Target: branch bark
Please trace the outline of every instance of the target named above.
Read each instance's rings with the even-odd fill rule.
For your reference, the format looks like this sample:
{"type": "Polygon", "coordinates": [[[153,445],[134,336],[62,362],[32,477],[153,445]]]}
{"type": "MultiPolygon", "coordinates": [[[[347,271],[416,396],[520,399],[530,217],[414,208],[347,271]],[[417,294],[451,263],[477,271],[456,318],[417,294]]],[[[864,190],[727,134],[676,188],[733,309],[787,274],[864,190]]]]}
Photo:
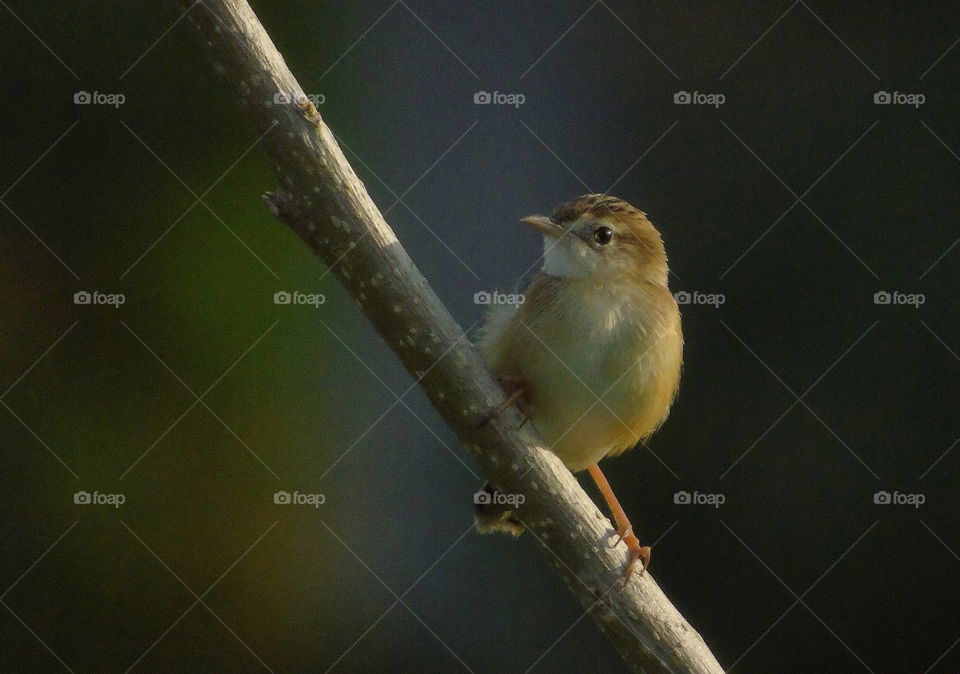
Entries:
{"type": "Polygon", "coordinates": [[[723,671],[699,635],[667,599],[649,573],[635,574],[622,592],[618,586],[626,556],[625,545],[612,546],[615,536],[611,524],[529,425],[518,431],[521,419],[514,409],[479,429],[483,416],[503,400],[504,392],[394,235],[341,151],[332,134],[306,96],[246,0],[180,0],[203,44],[210,50],[216,68],[239,95],[242,109],[248,114],[277,173],[280,188],[264,197],[270,208],[333,270],[333,274],[356,300],[378,332],[422,386],[436,409],[467,447],[491,483],[502,491],[527,496],[517,516],[545,547],[547,559],[566,580],[571,591],[625,659],[635,669],[650,672],[688,672],[716,674],[723,671]]]}

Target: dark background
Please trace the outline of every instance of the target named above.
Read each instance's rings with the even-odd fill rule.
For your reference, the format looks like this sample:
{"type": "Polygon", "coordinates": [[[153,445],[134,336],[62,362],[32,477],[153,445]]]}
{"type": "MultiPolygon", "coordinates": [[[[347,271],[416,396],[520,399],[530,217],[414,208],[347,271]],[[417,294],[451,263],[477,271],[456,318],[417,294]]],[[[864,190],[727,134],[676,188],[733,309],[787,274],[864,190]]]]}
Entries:
{"type": "MultiPolygon", "coordinates": [[[[958,513],[960,340],[956,307],[960,283],[959,11],[954,3],[738,3],[297,1],[254,6],[306,91],[325,96],[320,111],[411,255],[464,329],[482,317],[474,292],[513,289],[537,262],[541,242],[515,220],[587,191],[610,191],[645,209],[664,234],[677,290],[724,294],[722,307],[684,305],[685,371],[673,414],[650,444],[604,465],[643,541],[654,544],[653,575],[725,665],[738,671],[948,672],[960,669],[960,538],[958,513]],[[876,91],[923,93],[922,107],[873,104],[876,91]],[[479,90],[524,94],[522,107],[473,104],[479,90]],[[677,91],[723,93],[722,107],[673,104],[677,91]],[[878,291],[924,293],[921,307],[874,304],[878,291]],[[678,490],[725,496],[721,508],[674,503],[678,490]],[[874,504],[879,490],[924,496],[922,506],[874,504]]],[[[323,266],[259,201],[276,181],[223,80],[216,76],[176,4],[5,0],[0,8],[0,354],[0,536],[0,667],[7,671],[325,671],[619,671],[624,665],[544,560],[534,538],[479,537],[470,530],[477,469],[416,387],[394,404],[413,382],[323,266]],[[325,294],[321,308],[274,305],[277,290],[325,294]],[[277,490],[325,494],[323,507],[273,504],[277,490]],[[75,305],[79,290],[125,294],[122,307],[75,305]],[[121,508],[73,503],[78,490],[125,494],[121,508]],[[125,94],[122,107],[73,104],[80,90],[125,94]]]]}

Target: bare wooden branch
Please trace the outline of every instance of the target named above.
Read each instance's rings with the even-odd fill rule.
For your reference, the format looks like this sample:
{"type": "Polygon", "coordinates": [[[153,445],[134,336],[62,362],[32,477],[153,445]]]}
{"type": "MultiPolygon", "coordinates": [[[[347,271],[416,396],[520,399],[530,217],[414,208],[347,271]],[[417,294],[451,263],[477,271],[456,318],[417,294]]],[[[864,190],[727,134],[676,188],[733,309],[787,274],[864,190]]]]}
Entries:
{"type": "Polygon", "coordinates": [[[490,482],[505,493],[524,494],[527,502],[515,513],[546,549],[546,558],[567,581],[569,588],[630,665],[646,672],[719,673],[723,671],[703,641],[665,596],[649,574],[635,574],[625,589],[617,587],[627,555],[624,544],[614,545],[615,535],[609,522],[559,460],[544,445],[529,424],[519,431],[520,416],[514,409],[479,429],[480,421],[505,395],[480,357],[406,253],[342,153],[331,132],[305,94],[245,0],[181,0],[203,44],[210,49],[215,66],[238,95],[278,173],[279,189],[265,197],[270,207],[330,267],[410,373],[418,379],[437,411],[466,445],[490,482]]]}

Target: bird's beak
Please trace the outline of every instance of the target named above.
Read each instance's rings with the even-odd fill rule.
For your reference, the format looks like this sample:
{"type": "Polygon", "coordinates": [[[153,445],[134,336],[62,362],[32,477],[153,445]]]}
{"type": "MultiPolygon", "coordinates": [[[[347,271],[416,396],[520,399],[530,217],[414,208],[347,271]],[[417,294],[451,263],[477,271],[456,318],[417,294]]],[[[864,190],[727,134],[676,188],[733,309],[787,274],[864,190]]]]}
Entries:
{"type": "Polygon", "coordinates": [[[559,225],[546,216],[535,215],[524,217],[519,221],[531,227],[544,235],[554,237],[559,237],[564,234],[565,230],[559,225]]]}

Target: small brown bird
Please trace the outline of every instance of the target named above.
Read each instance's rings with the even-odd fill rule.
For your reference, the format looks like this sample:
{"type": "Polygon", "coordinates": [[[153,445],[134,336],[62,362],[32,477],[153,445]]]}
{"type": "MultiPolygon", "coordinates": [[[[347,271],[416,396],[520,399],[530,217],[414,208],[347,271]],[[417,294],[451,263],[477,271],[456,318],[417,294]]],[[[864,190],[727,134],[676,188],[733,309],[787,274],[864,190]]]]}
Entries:
{"type": "MultiPolygon", "coordinates": [[[[648,437],[664,422],[677,392],[682,362],[682,336],[679,309],[668,287],[668,262],[661,236],[643,212],[611,195],[591,194],[559,206],[551,217],[529,216],[521,221],[544,235],[544,265],[523,293],[523,303],[492,306],[478,346],[510,395],[493,416],[517,402],[552,449],[572,472],[588,469],[613,515],[619,537],[630,550],[623,578],[628,578],[638,559],[649,565],[649,547],[641,546],[626,515],[596,462],[605,457],[618,455],[648,437]]],[[[478,531],[502,530],[519,535],[523,528],[509,510],[477,506],[478,531]]],[[[485,485],[487,495],[496,491],[485,485]]]]}

